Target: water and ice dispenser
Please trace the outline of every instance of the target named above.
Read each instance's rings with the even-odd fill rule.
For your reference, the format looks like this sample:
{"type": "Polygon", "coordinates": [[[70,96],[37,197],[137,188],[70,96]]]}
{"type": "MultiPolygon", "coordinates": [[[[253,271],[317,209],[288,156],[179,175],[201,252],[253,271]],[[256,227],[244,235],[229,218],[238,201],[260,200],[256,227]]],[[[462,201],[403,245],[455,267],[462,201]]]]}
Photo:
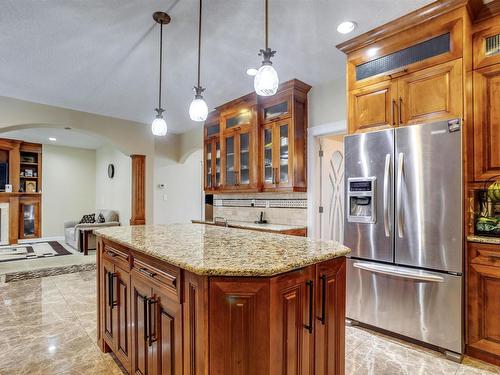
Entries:
{"type": "Polygon", "coordinates": [[[376,222],[376,177],[356,178],[348,178],[348,189],[347,193],[348,201],[348,222],[369,223],[371,224],[376,222]]]}

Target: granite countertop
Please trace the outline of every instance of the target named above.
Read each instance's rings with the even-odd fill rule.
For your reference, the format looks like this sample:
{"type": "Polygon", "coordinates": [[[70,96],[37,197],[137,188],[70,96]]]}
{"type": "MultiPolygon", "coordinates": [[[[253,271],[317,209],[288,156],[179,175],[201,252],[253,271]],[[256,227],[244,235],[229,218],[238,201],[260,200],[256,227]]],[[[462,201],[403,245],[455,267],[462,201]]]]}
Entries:
{"type": "Polygon", "coordinates": [[[467,237],[467,241],[472,242],[482,243],[491,244],[496,244],[500,245],[500,238],[498,237],[493,237],[481,236],[471,235],[467,237]]]}
{"type": "MultiPolygon", "coordinates": [[[[288,225],[280,224],[265,223],[261,224],[252,222],[241,221],[235,220],[227,220],[229,227],[245,229],[251,229],[271,231],[276,232],[280,232],[294,230],[306,230],[307,226],[288,225]]],[[[194,223],[215,225],[214,221],[191,220],[194,223]]]]}
{"type": "Polygon", "coordinates": [[[100,229],[94,232],[98,235],[181,268],[200,275],[223,276],[271,276],[301,268],[306,266],[346,255],[350,252],[348,248],[334,241],[319,241],[305,238],[265,232],[261,232],[199,224],[171,224],[167,225],[133,226],[113,227],[100,229]]]}

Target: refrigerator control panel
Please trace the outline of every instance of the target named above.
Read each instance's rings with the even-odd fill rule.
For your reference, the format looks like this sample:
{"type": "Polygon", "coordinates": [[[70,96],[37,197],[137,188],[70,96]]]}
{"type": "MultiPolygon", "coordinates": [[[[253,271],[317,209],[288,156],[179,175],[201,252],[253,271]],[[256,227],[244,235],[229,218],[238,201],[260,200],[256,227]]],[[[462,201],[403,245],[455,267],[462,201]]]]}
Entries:
{"type": "Polygon", "coordinates": [[[376,177],[368,177],[360,178],[357,177],[353,178],[348,178],[348,190],[347,194],[348,202],[348,222],[352,222],[372,224],[376,222],[376,177]]]}

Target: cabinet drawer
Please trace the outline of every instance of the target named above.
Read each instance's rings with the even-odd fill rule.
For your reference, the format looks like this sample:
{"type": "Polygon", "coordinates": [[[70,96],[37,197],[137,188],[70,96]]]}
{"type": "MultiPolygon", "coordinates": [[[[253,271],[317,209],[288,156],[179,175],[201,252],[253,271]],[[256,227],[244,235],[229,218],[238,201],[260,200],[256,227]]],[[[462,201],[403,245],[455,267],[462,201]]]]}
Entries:
{"type": "Polygon", "coordinates": [[[173,295],[178,297],[180,294],[180,288],[181,284],[180,275],[180,269],[173,266],[169,265],[162,266],[162,269],[157,268],[150,265],[138,259],[134,259],[133,270],[141,275],[148,280],[152,281],[157,284],[161,286],[166,288],[165,292],[169,292],[173,295]]]}
{"type": "Polygon", "coordinates": [[[117,249],[109,244],[105,244],[103,252],[103,257],[107,260],[120,267],[125,270],[130,270],[130,255],[126,252],[117,249]]]}
{"type": "Polygon", "coordinates": [[[500,245],[475,243],[469,242],[468,245],[468,254],[470,263],[475,264],[479,264],[483,265],[500,267],[500,245]]]}

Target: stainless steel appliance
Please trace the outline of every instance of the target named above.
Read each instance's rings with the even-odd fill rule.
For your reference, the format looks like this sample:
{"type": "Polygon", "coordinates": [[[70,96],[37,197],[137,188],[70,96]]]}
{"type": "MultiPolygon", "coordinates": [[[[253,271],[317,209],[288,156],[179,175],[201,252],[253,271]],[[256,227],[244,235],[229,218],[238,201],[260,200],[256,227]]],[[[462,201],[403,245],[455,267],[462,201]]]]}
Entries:
{"type": "Polygon", "coordinates": [[[347,283],[347,314],[348,318],[443,348],[452,358],[454,353],[463,354],[463,313],[462,186],[461,123],[459,119],[428,124],[417,125],[348,136],[345,137],[345,161],[346,207],[344,243],[353,250],[348,260],[347,283]]]}

